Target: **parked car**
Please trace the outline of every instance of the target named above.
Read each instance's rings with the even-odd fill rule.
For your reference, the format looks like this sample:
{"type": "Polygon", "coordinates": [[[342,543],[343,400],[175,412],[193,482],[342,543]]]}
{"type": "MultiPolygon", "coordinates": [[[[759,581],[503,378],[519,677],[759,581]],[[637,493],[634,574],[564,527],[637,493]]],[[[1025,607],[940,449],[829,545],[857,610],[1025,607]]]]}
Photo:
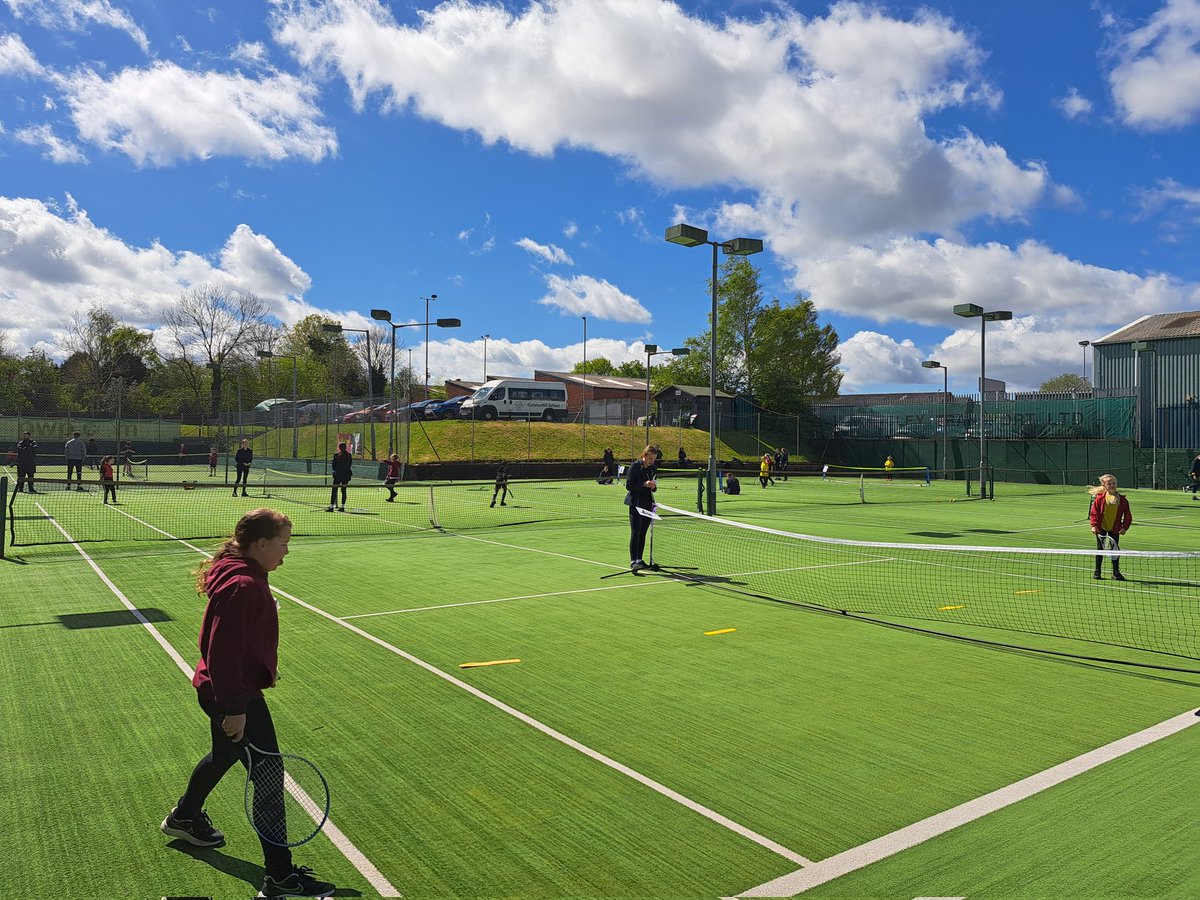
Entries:
{"type": "Polygon", "coordinates": [[[427,407],[443,402],[441,399],[434,398],[414,402],[408,405],[407,409],[410,420],[420,420],[426,418],[425,411],[427,407]]]}
{"type": "Polygon", "coordinates": [[[520,379],[498,379],[489,381],[481,387],[464,402],[460,412],[463,417],[490,420],[499,418],[528,419],[537,418],[547,422],[564,420],[567,416],[567,391],[565,383],[520,379]]]}
{"type": "Polygon", "coordinates": [[[897,429],[894,435],[895,439],[930,439],[941,436],[941,429],[932,421],[927,421],[910,423],[897,429]]]}
{"type": "Polygon", "coordinates": [[[464,395],[429,405],[423,411],[426,419],[435,420],[458,419],[461,407],[468,396],[464,395]]]}
{"type": "Polygon", "coordinates": [[[365,423],[371,421],[379,422],[388,420],[391,407],[389,402],[355,410],[343,416],[341,421],[345,423],[365,423]]]}

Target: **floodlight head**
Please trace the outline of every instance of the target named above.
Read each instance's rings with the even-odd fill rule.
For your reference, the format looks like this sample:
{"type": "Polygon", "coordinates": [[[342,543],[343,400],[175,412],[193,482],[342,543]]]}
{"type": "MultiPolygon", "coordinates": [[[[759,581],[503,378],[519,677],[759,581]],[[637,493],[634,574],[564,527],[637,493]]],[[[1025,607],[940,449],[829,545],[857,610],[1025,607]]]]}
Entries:
{"type": "Polygon", "coordinates": [[[370,312],[371,318],[375,320],[390,322],[392,317],[390,311],[382,309],[372,309],[370,312]]]}
{"type": "Polygon", "coordinates": [[[681,223],[669,227],[665,232],[665,241],[688,247],[692,247],[708,243],[708,234],[706,230],[681,223]]]}
{"type": "Polygon", "coordinates": [[[758,239],[742,238],[735,238],[722,244],[722,249],[725,255],[732,256],[747,256],[763,252],[763,241],[758,239]]]}
{"type": "Polygon", "coordinates": [[[461,327],[461,320],[457,318],[440,318],[435,321],[436,327],[447,328],[454,328],[461,327]]]}
{"type": "Polygon", "coordinates": [[[982,316],[984,320],[989,322],[996,321],[1005,321],[1010,320],[1014,317],[1011,311],[1003,310],[985,312],[982,316]]]}
{"type": "Polygon", "coordinates": [[[438,299],[438,295],[436,293],[432,293],[429,298],[430,300],[435,301],[438,299]]]}
{"type": "Polygon", "coordinates": [[[984,311],[979,305],[967,303],[969,304],[958,304],[954,306],[953,311],[955,315],[969,318],[982,316],[984,311]]]}
{"type": "Polygon", "coordinates": [[[343,326],[339,323],[337,324],[321,324],[321,331],[327,333],[341,333],[343,330],[343,326]]]}
{"type": "Polygon", "coordinates": [[[939,361],[930,360],[928,361],[924,361],[920,364],[924,368],[931,369],[944,368],[939,361]]]}
{"type": "Polygon", "coordinates": [[[256,356],[262,358],[270,358],[274,356],[273,352],[269,350],[263,350],[259,349],[255,351],[256,356]]]}
{"type": "Polygon", "coordinates": [[[689,355],[692,352],[690,348],[675,348],[670,352],[675,356],[680,357],[689,355]]]}
{"type": "Polygon", "coordinates": [[[1078,342],[1080,347],[1085,347],[1085,348],[1091,344],[1092,343],[1088,340],[1082,340],[1078,342]]]}
{"type": "Polygon", "coordinates": [[[659,347],[655,344],[650,344],[648,343],[644,345],[645,351],[648,355],[655,354],[659,352],[659,347]]]}

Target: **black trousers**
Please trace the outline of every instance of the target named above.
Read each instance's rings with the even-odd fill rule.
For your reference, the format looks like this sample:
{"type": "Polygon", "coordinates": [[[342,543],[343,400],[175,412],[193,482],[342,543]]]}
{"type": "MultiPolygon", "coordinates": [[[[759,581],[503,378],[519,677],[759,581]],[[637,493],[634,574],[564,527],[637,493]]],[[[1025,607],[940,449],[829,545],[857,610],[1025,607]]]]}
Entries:
{"type": "Polygon", "coordinates": [[[497,483],[494,488],[491,504],[494,505],[499,494],[500,498],[500,503],[505,504],[508,494],[508,488],[506,483],[497,483]]]}
{"type": "MultiPolygon", "coordinates": [[[[1096,534],[1097,550],[1105,550],[1104,541],[1106,537],[1111,537],[1114,543],[1114,549],[1119,549],[1119,539],[1120,535],[1115,531],[1107,531],[1100,529],[1096,534]]],[[[1095,558],[1095,570],[1098,574],[1102,570],[1103,555],[1097,555],[1095,558]]],[[[1112,571],[1116,572],[1120,572],[1120,557],[1112,559],[1112,571]]]]}
{"type": "Polygon", "coordinates": [[[630,561],[642,560],[648,532],[653,520],[639,513],[637,507],[630,505],[629,510],[631,534],[630,543],[630,561]]]}
{"type": "Polygon", "coordinates": [[[72,471],[74,471],[81,487],[82,485],[82,475],[83,461],[72,461],[68,460],[66,464],[67,468],[67,481],[70,483],[72,471]]]}
{"type": "Polygon", "coordinates": [[[335,478],[332,486],[329,506],[339,505],[344,507],[346,502],[347,488],[347,481],[342,481],[335,478]],[[339,487],[341,500],[340,504],[336,503],[339,487]]]}
{"type": "Polygon", "coordinates": [[[15,487],[15,491],[23,491],[23,484],[27,484],[30,491],[34,492],[34,477],[36,466],[32,466],[17,464],[17,482],[15,487]]]}
{"type": "Polygon", "coordinates": [[[244,492],[248,484],[249,466],[245,466],[238,464],[236,470],[236,474],[235,479],[234,490],[235,494],[240,483],[244,492]]]}
{"type": "MultiPolygon", "coordinates": [[[[222,716],[202,695],[198,695],[200,706],[209,718],[212,749],[196,766],[190,778],[185,792],[178,802],[177,816],[182,819],[192,818],[200,811],[209,795],[229,769],[240,762],[244,767],[248,762],[243,744],[235,743],[227,737],[221,727],[222,716]]],[[[246,725],[243,740],[265,751],[278,752],[278,744],[271,716],[265,700],[260,698],[249,702],[246,709],[246,725]]],[[[260,838],[266,872],[278,880],[286,877],[292,872],[292,856],[289,848],[274,845],[260,838]]],[[[262,784],[256,786],[256,806],[273,802],[270,797],[263,796],[262,784]]],[[[283,806],[282,783],[279,783],[278,805],[283,806]]]]}
{"type": "Polygon", "coordinates": [[[114,481],[102,481],[103,489],[103,502],[107,503],[111,494],[112,502],[116,503],[117,501],[116,487],[114,481]]]}

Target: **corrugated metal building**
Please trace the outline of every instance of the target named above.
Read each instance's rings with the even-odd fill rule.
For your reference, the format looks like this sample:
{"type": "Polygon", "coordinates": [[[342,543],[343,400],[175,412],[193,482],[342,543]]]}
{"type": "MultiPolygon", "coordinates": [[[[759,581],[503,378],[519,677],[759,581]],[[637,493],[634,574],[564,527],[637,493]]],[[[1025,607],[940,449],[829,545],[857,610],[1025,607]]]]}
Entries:
{"type": "Polygon", "coordinates": [[[1093,342],[1094,381],[1098,390],[1133,390],[1135,397],[1135,436],[1142,447],[1200,448],[1200,310],[1146,316],[1093,342]]]}

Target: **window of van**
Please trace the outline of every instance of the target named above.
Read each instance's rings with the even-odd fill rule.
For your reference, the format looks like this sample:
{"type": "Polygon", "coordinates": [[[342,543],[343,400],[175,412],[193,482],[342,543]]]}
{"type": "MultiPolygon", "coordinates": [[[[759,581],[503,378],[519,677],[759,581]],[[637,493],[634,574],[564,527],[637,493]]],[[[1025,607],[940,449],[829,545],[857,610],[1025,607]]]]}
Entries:
{"type": "Polygon", "coordinates": [[[486,387],[484,387],[476,390],[470,399],[479,400],[486,399],[491,389],[486,387]]]}
{"type": "Polygon", "coordinates": [[[495,400],[501,400],[505,399],[505,388],[496,388],[490,396],[490,399],[495,400]]]}

